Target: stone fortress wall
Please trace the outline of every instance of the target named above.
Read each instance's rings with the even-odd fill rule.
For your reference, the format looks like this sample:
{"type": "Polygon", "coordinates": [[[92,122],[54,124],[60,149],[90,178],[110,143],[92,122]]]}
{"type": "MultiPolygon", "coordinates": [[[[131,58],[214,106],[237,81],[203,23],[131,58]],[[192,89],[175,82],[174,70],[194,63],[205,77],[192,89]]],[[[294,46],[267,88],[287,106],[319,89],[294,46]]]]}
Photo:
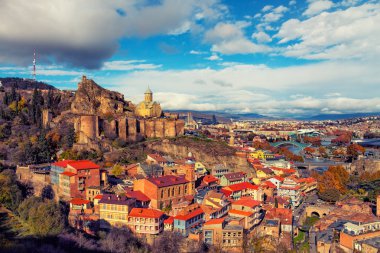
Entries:
{"type": "MultiPolygon", "coordinates": [[[[124,141],[133,142],[142,140],[144,138],[156,138],[175,137],[184,134],[184,121],[179,119],[175,115],[165,114],[165,117],[158,117],[153,112],[153,115],[144,117],[138,116],[139,112],[137,108],[130,102],[124,101],[124,97],[120,93],[109,91],[99,86],[92,80],[88,79],[84,76],[78,86],[78,90],[75,95],[75,98],[71,106],[71,113],[75,114],[74,123],[74,127],[78,137],[77,144],[81,145],[85,144],[91,146],[96,142],[99,143],[103,138],[114,139],[119,138],[124,141]]],[[[145,98],[149,98],[149,103],[160,108],[158,103],[153,103],[151,94],[146,94],[145,98]]],[[[145,101],[139,104],[147,102],[145,101]]]]}

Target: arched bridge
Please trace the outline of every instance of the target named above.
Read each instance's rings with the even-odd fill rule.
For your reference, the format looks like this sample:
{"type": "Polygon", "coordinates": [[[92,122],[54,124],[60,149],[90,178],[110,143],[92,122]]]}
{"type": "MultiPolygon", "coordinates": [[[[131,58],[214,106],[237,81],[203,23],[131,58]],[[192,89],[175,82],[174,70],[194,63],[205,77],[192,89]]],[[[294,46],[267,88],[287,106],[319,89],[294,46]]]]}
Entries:
{"type": "Polygon", "coordinates": [[[309,143],[301,143],[293,141],[279,141],[281,142],[275,142],[270,144],[274,147],[276,147],[290,145],[296,146],[297,147],[303,149],[307,147],[309,147],[312,145],[309,143]]]}
{"type": "Polygon", "coordinates": [[[308,217],[315,216],[321,218],[329,214],[335,207],[336,206],[321,204],[319,205],[311,205],[306,207],[306,216],[308,217]]]}

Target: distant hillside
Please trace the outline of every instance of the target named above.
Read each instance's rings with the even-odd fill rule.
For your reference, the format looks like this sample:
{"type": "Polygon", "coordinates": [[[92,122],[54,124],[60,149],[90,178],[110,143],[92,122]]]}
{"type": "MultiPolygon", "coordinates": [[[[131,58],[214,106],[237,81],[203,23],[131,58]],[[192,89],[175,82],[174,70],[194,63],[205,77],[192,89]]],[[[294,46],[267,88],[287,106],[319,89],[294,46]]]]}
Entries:
{"type": "Polygon", "coordinates": [[[12,77],[8,77],[10,78],[0,78],[0,82],[1,82],[4,88],[9,89],[13,86],[17,89],[30,90],[34,90],[35,88],[40,89],[51,89],[55,90],[56,89],[54,86],[47,84],[43,82],[37,81],[31,79],[27,79],[12,77]]]}
{"type": "Polygon", "coordinates": [[[236,120],[260,119],[262,119],[266,118],[266,119],[270,118],[259,114],[252,113],[242,114],[236,114],[223,112],[215,111],[203,111],[183,110],[174,110],[176,111],[171,111],[179,114],[181,118],[183,118],[187,117],[188,113],[191,112],[192,116],[196,121],[201,120],[202,122],[211,123],[214,114],[218,122],[230,122],[231,119],[236,120]]]}
{"type": "Polygon", "coordinates": [[[333,120],[346,119],[362,117],[375,116],[380,116],[380,112],[377,112],[373,113],[360,113],[342,114],[321,114],[317,115],[307,118],[302,118],[305,120],[333,120]]]}

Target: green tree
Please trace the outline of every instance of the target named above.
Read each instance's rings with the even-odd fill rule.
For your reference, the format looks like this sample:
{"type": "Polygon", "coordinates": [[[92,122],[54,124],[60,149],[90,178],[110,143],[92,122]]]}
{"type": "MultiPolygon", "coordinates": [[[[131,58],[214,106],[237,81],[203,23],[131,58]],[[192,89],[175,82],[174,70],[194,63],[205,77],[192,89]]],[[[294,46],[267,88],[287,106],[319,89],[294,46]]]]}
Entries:
{"type": "Polygon", "coordinates": [[[21,217],[28,225],[33,234],[40,237],[51,236],[57,235],[61,233],[65,227],[66,222],[65,217],[61,208],[54,200],[44,199],[37,197],[30,197],[22,202],[17,210],[21,217]]]}
{"type": "Polygon", "coordinates": [[[334,189],[328,189],[323,192],[319,192],[318,194],[319,198],[320,198],[325,201],[334,202],[338,201],[340,199],[340,195],[339,191],[338,191],[334,189]]]}
{"type": "Polygon", "coordinates": [[[18,186],[15,173],[12,170],[8,169],[0,173],[0,203],[4,205],[7,208],[11,210],[16,210],[22,200],[22,192],[18,186]]]}
{"type": "Polygon", "coordinates": [[[118,164],[115,164],[112,169],[111,172],[114,176],[118,176],[122,175],[124,171],[122,166],[118,164]]]}

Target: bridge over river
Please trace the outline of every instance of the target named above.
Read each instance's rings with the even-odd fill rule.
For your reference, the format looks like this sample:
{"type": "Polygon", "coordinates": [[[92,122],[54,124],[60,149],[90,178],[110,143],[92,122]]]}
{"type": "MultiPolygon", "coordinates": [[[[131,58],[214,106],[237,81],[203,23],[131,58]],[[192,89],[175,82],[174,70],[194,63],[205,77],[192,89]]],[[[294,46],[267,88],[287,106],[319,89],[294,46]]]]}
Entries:
{"type": "Polygon", "coordinates": [[[350,165],[349,164],[342,162],[337,162],[328,160],[325,160],[321,161],[314,161],[296,162],[294,163],[298,168],[303,167],[309,169],[309,170],[317,168],[321,168],[325,167],[343,165],[345,168],[350,165]]]}

